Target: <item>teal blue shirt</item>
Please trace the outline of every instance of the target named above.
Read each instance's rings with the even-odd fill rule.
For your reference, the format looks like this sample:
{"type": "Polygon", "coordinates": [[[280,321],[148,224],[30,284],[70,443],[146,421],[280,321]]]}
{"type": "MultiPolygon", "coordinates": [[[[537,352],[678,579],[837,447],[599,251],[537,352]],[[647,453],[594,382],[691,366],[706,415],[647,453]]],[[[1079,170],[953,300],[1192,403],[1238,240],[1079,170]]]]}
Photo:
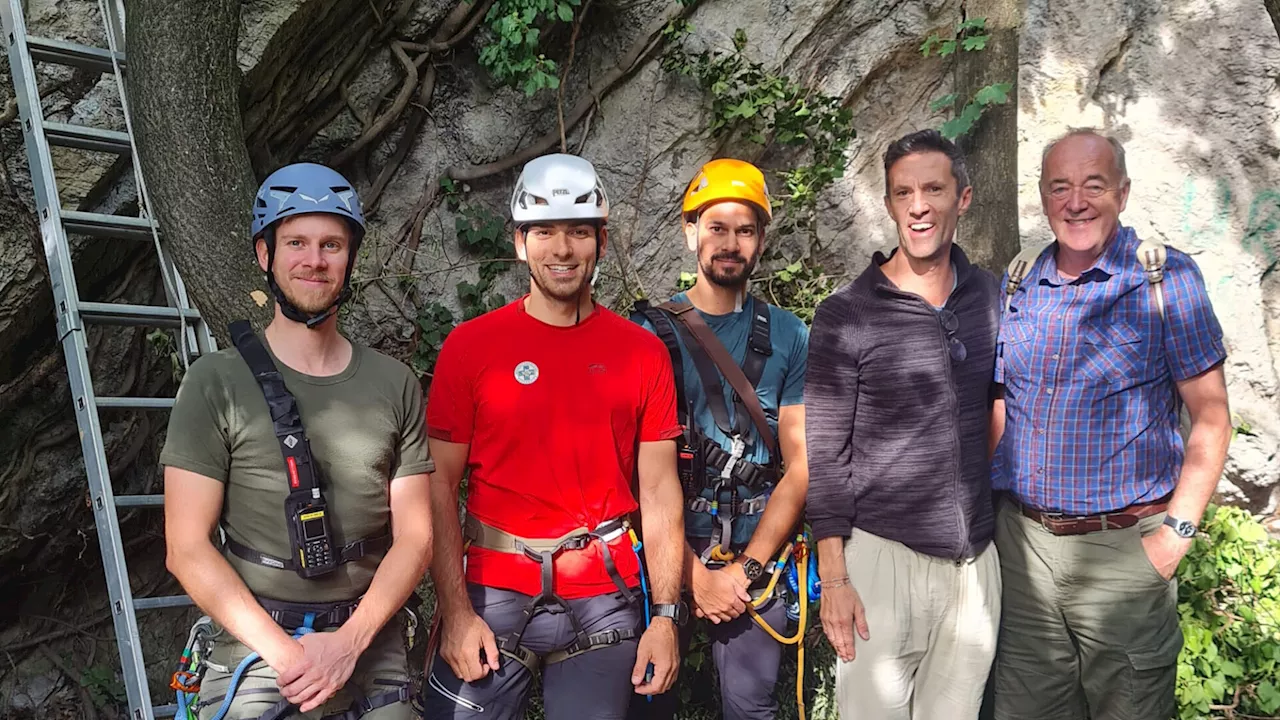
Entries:
{"type": "MultiPolygon", "coordinates": [[[[757,388],[757,395],[773,432],[777,436],[779,407],[802,404],[809,332],[803,321],[789,311],[770,305],[770,339],[773,352],[767,359],[757,388]]],[[[730,440],[715,424],[699,376],[682,338],[676,336],[681,345],[685,399],[688,404],[691,422],[704,434],[718,443],[727,452],[731,450],[730,440]]],[[[746,356],[755,300],[749,297],[741,312],[713,315],[696,310],[740,365],[746,356]]],[[[713,519],[709,514],[685,511],[686,535],[691,538],[710,538],[713,519]]],[[[759,514],[735,519],[731,544],[736,548],[745,546],[760,518],[759,514]]],[[[768,447],[756,437],[755,425],[748,422],[751,432],[744,459],[762,465],[770,463],[768,447]]],[[[721,382],[731,426],[735,418],[732,387],[722,376],[721,382]]],[[[671,299],[677,303],[688,302],[686,293],[679,293],[671,299]]],[[[751,497],[746,487],[739,487],[739,497],[751,497]]],[[[653,328],[645,319],[640,323],[652,332],[653,328]]],[[[710,489],[702,493],[710,499],[710,489]]]]}

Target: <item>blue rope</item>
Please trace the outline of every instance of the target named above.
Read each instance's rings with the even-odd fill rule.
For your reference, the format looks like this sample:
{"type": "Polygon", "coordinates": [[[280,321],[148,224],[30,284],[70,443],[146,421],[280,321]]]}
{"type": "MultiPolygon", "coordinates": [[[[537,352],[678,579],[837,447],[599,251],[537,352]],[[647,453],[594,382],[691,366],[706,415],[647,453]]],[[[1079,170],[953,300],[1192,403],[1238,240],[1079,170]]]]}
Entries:
{"type": "MultiPolygon", "coordinates": [[[[640,584],[642,592],[645,624],[647,630],[651,623],[650,600],[645,573],[644,562],[638,562],[640,584]]],[[[639,553],[643,546],[632,529],[633,550],[636,554],[639,561],[639,553]]],[[[645,682],[651,681],[654,669],[653,664],[649,663],[646,669],[645,682]]],[[[653,702],[653,696],[649,694],[646,698],[647,702],[653,702]]]]}
{"type": "MultiPolygon", "coordinates": [[[[261,660],[261,656],[256,652],[252,652],[241,661],[232,675],[227,692],[218,711],[211,720],[223,720],[229,711],[237,689],[244,673],[249,667],[261,660]]],[[[304,617],[303,625],[295,629],[292,637],[296,640],[307,634],[314,632],[312,626],[315,619],[315,613],[306,613],[304,617]]],[[[181,708],[182,702],[181,693],[178,701],[181,708]]]]}

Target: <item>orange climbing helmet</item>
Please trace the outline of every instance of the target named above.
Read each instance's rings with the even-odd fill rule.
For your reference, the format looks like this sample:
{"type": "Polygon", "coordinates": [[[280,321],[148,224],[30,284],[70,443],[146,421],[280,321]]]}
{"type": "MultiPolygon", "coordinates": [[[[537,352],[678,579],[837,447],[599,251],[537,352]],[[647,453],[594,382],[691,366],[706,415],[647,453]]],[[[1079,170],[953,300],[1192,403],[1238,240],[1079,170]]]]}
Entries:
{"type": "Polygon", "coordinates": [[[682,216],[688,221],[710,203],[726,200],[742,201],[754,205],[763,214],[765,223],[772,221],[772,210],[765,178],[760,169],[748,162],[727,158],[713,160],[703,165],[691,181],[684,195],[682,206],[682,216]]]}

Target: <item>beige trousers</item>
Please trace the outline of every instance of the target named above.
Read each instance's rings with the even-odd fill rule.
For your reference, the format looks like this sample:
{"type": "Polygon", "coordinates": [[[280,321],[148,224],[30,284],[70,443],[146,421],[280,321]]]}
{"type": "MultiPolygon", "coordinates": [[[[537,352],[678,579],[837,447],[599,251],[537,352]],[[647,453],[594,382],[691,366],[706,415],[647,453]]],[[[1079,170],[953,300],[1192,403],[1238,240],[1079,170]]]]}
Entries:
{"type": "Polygon", "coordinates": [[[959,562],[918,553],[905,546],[856,529],[844,546],[848,577],[864,603],[870,640],[864,641],[854,633],[856,657],[851,663],[837,660],[836,685],[841,720],[964,720],[977,718],[996,647],[1001,603],[1001,577],[997,549],[991,543],[977,557],[959,562]]]}

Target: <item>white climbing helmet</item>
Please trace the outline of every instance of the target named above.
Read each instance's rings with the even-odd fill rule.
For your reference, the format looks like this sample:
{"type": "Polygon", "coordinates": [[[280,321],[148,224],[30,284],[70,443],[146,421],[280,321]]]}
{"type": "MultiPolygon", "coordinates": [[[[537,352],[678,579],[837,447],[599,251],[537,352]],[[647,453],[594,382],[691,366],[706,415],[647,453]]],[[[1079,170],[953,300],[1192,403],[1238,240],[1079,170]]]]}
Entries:
{"type": "Polygon", "coordinates": [[[535,158],[524,166],[518,179],[510,203],[511,216],[516,225],[539,221],[572,220],[585,219],[607,221],[609,206],[607,195],[592,164],[583,158],[571,154],[554,153],[535,158]]]}

